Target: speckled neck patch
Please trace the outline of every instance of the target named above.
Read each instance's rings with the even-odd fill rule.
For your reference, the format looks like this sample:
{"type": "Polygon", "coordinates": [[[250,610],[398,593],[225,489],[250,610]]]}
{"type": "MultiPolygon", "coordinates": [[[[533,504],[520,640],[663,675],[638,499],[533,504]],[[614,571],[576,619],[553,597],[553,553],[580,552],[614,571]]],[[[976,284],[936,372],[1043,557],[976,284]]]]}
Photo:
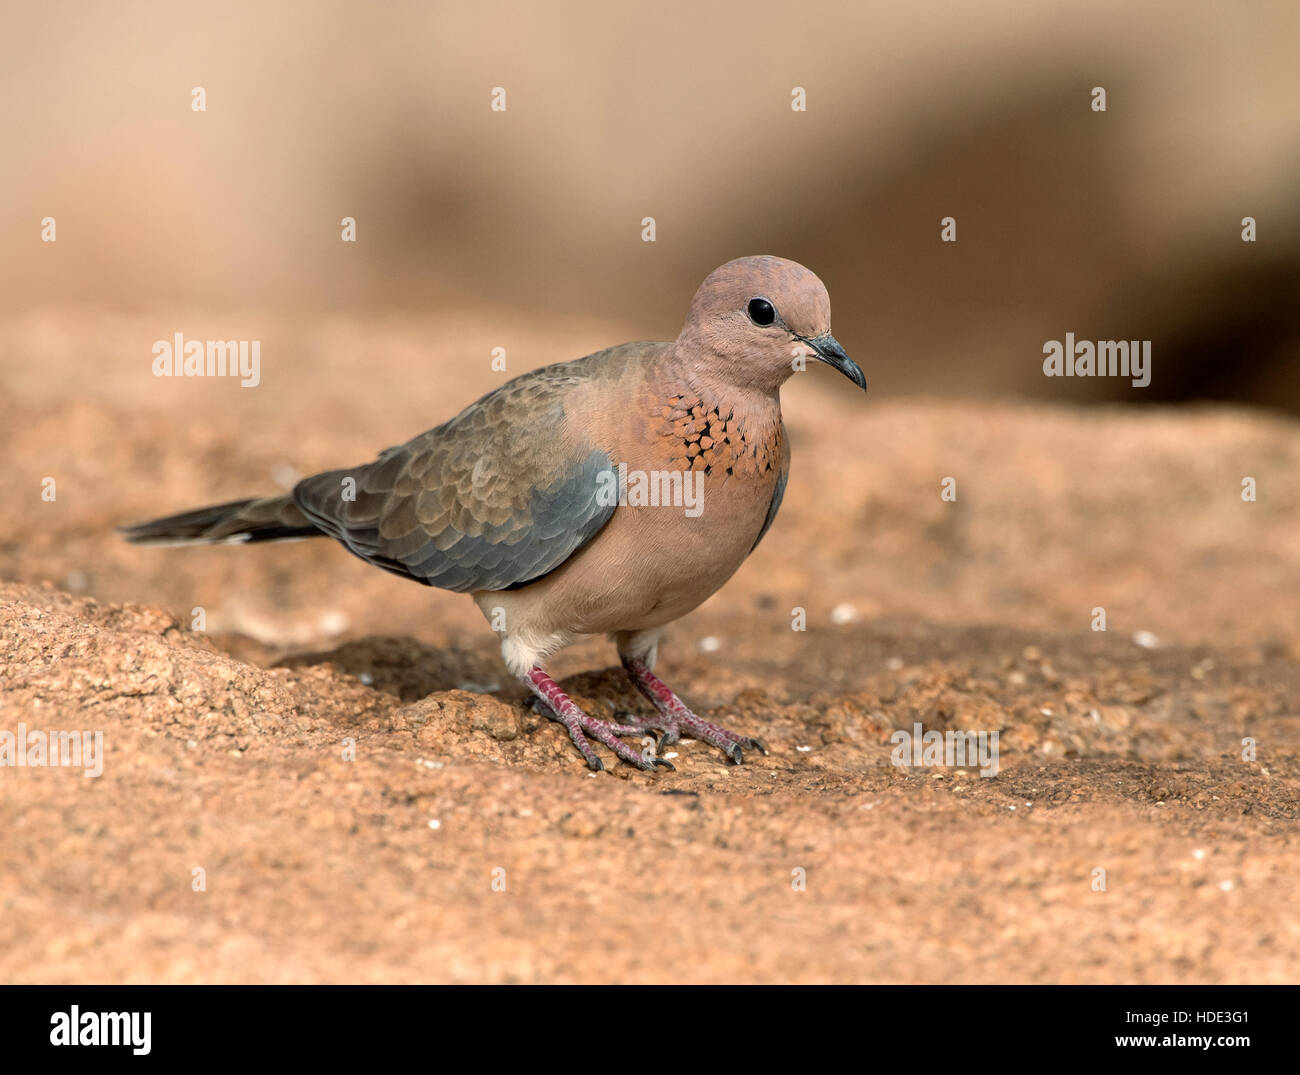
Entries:
{"type": "Polygon", "coordinates": [[[703,470],[706,475],[717,473],[727,476],[763,474],[778,469],[781,458],[783,431],[780,421],[760,436],[736,417],[733,409],[722,405],[710,405],[701,399],[679,394],[671,397],[660,409],[660,435],[671,441],[672,466],[682,470],[703,470]]]}

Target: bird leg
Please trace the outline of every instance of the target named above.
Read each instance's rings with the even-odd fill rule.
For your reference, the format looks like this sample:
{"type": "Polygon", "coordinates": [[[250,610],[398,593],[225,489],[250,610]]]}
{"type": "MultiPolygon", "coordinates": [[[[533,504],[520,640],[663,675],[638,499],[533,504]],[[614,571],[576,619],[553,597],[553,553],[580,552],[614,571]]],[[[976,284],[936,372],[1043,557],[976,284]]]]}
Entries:
{"type": "Polygon", "coordinates": [[[647,748],[645,752],[638,751],[619,739],[619,735],[643,735],[643,729],[593,718],[584,713],[540,667],[534,666],[522,680],[533,692],[540,704],[540,710],[543,715],[564,725],[575,745],[593,771],[604,770],[604,765],[589,744],[586,735],[590,735],[610,748],[619,758],[640,769],[649,770],[660,768],[671,770],[675,768],[670,762],[657,756],[647,748]]]}
{"type": "Polygon", "coordinates": [[[647,721],[644,727],[664,732],[658,743],[657,748],[674,743],[683,734],[721,749],[736,765],[743,762],[743,749],[757,749],[766,756],[768,752],[766,746],[756,738],[740,736],[695,715],[665,683],[654,675],[646,663],[638,658],[622,657],[622,663],[628,676],[645,697],[650,700],[660,714],[660,718],[647,721]]]}

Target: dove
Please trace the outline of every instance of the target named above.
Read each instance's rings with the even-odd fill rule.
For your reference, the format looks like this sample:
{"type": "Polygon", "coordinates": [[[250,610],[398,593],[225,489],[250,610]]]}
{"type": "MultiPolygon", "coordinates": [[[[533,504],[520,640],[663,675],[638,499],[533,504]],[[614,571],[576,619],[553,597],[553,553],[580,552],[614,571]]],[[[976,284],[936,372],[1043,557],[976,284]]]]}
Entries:
{"type": "Polygon", "coordinates": [[[425,585],[470,594],[501,639],[502,658],[545,716],[562,724],[591,770],[605,768],[592,740],[639,769],[674,768],[660,752],[684,736],[709,744],[740,765],[747,750],[768,751],[760,738],[734,733],[696,714],[654,671],[663,631],[721,588],[759,544],[777,516],[786,487],[791,452],[780,406],[780,387],[810,362],[827,364],[865,391],[865,375],[833,336],[828,291],[813,271],[773,255],[733,259],[710,273],[695,294],[681,331],[674,341],[629,343],[519,375],[443,423],[359,466],[319,473],[298,482],[290,494],[232,501],[121,528],[127,540],[140,544],[254,542],[325,536],[372,565],[425,585]],[[653,706],[655,716],[599,719],[586,714],[544,670],[548,658],[582,637],[608,635],[630,681],[653,706]],[[640,750],[624,741],[656,732],[655,749],[640,750]]]}

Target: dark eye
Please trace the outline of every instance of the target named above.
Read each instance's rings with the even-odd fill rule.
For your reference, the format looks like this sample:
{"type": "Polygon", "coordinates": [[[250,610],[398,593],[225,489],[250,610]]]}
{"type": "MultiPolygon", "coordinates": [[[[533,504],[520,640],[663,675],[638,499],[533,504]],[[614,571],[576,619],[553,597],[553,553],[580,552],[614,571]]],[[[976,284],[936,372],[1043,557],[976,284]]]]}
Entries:
{"type": "Polygon", "coordinates": [[[772,325],[776,317],[776,313],[771,303],[765,299],[760,297],[751,299],[747,305],[747,313],[751,320],[757,325],[764,327],[772,325]]]}

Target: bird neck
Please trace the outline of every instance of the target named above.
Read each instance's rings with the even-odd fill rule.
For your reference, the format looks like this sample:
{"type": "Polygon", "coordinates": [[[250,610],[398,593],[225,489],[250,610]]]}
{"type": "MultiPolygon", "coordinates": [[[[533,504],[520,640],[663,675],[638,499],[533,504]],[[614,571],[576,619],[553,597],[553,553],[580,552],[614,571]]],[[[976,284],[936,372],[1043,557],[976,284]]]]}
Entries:
{"type": "Polygon", "coordinates": [[[684,362],[670,353],[665,364],[647,377],[646,386],[653,398],[649,401],[656,432],[683,468],[690,468],[698,454],[706,465],[713,461],[729,475],[766,471],[779,464],[783,441],[783,429],[778,390],[733,384],[713,367],[696,359],[684,362]]]}
{"type": "Polygon", "coordinates": [[[760,372],[756,365],[722,353],[701,352],[693,343],[685,346],[681,340],[667,353],[664,368],[657,372],[662,384],[671,388],[670,394],[696,399],[710,409],[734,410],[752,416],[753,421],[779,425],[781,418],[779,390],[785,378],[765,378],[755,375],[760,372]]]}

